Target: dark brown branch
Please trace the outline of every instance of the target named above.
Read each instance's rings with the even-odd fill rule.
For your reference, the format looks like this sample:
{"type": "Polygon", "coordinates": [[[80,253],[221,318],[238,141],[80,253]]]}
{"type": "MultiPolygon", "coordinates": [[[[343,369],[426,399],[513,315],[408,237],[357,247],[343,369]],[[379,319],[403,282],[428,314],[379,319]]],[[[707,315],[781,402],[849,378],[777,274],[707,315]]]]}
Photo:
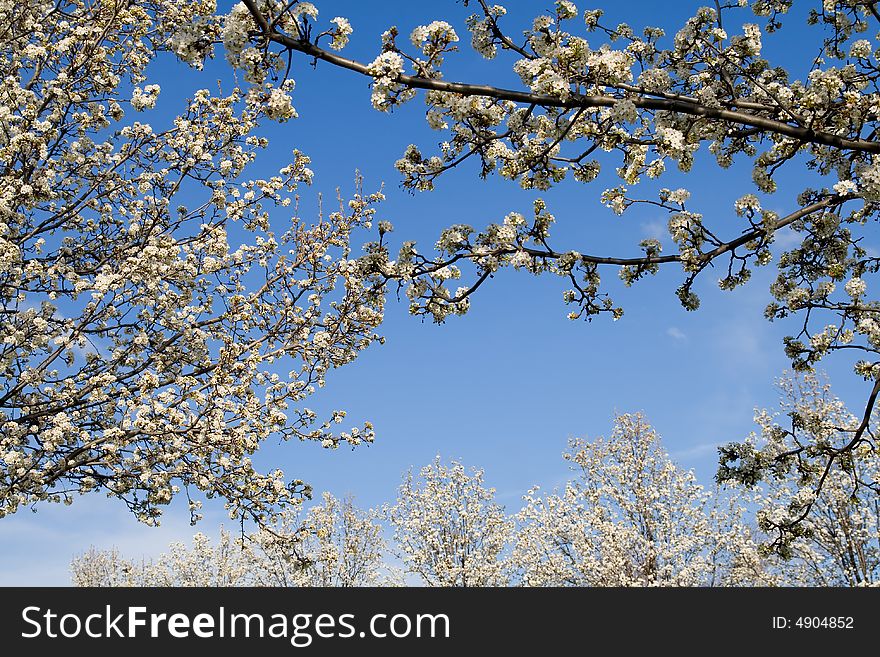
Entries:
{"type": "Polygon", "coordinates": [[[863,418],[860,424],[849,443],[836,450],[836,455],[850,451],[858,445],[869,426],[872,412],[877,400],[878,395],[880,395],[880,379],[878,379],[873,386],[872,391],[867,402],[863,418]]]}
{"type": "MultiPolygon", "coordinates": [[[[663,98],[638,97],[631,100],[637,108],[675,112],[749,126],[802,141],[848,150],[880,154],[880,143],[856,139],[850,139],[833,134],[792,125],[784,122],[737,111],[704,105],[688,101],[663,98]]],[[[573,94],[567,99],[483,85],[454,82],[400,74],[395,81],[409,88],[431,90],[470,96],[482,96],[548,107],[571,108],[595,108],[612,106],[620,100],[612,96],[573,94]]],[[[243,0],[263,32],[263,36],[269,41],[363,75],[373,77],[365,64],[327,51],[309,42],[269,30],[269,25],[252,0],[243,0]]]]}
{"type": "Polygon", "coordinates": [[[478,0],[485,15],[490,22],[490,26],[494,35],[500,40],[503,46],[516,52],[526,58],[533,59],[534,55],[530,54],[524,49],[518,46],[508,37],[502,32],[495,18],[484,0],[478,0]]]}
{"type": "Polygon", "coordinates": [[[780,529],[789,529],[804,521],[812,509],[821,492],[833,466],[835,460],[842,454],[852,451],[859,443],[870,425],[870,421],[880,390],[880,378],[875,382],[866,405],[862,421],[856,429],[852,438],[847,444],[834,450],[830,455],[815,489],[813,498],[805,507],[797,518],[784,524],[780,529]]]}
{"type": "MultiPolygon", "coordinates": [[[[766,234],[781,229],[802,218],[816,212],[854,199],[852,196],[833,196],[804,207],[778,220],[769,230],[760,227],[749,231],[735,239],[724,243],[712,250],[700,254],[695,258],[699,262],[707,262],[712,260],[766,234]]],[[[585,255],[579,256],[583,261],[596,264],[618,265],[625,266],[659,264],[681,262],[681,257],[678,253],[673,255],[637,258],[608,257],[585,255]]],[[[560,257],[565,253],[525,248],[525,252],[532,256],[556,259],[560,257]]]]}

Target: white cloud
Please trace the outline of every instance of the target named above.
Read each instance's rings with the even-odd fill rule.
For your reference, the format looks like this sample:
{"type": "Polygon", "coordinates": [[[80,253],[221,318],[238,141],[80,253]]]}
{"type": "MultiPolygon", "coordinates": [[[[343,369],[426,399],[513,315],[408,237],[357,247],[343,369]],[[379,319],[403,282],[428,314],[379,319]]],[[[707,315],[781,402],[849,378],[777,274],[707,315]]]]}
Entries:
{"type": "Polygon", "coordinates": [[[640,226],[642,234],[646,237],[656,239],[662,243],[665,239],[669,237],[669,234],[666,222],[660,219],[655,220],[643,223],[640,226]]]}
{"type": "Polygon", "coordinates": [[[670,453],[671,458],[676,461],[688,461],[705,457],[709,455],[714,455],[717,451],[718,443],[714,442],[705,442],[675,450],[670,453]]]}
{"type": "Polygon", "coordinates": [[[212,509],[208,510],[205,520],[196,527],[190,527],[184,504],[173,504],[159,527],[149,527],[138,522],[119,502],[94,495],[88,495],[77,499],[71,507],[44,504],[35,515],[24,509],[0,521],[0,586],[64,586],[70,584],[69,564],[72,558],[87,551],[91,546],[104,550],[116,547],[125,557],[137,560],[154,558],[167,550],[170,543],[178,541],[189,543],[193,535],[199,531],[213,537],[218,534],[222,518],[212,509]]]}
{"type": "Polygon", "coordinates": [[[666,335],[676,340],[682,341],[687,340],[687,335],[675,326],[669,327],[666,331],[666,335]]]}
{"type": "Polygon", "coordinates": [[[801,245],[803,241],[803,235],[795,231],[790,227],[786,227],[779,230],[774,233],[774,244],[778,247],[784,250],[790,250],[801,245]]]}
{"type": "Polygon", "coordinates": [[[713,337],[719,353],[723,356],[718,359],[718,365],[727,371],[747,372],[751,375],[768,373],[772,362],[777,354],[770,350],[777,345],[771,342],[771,335],[760,319],[745,314],[727,322],[720,322],[716,328],[713,337]]]}

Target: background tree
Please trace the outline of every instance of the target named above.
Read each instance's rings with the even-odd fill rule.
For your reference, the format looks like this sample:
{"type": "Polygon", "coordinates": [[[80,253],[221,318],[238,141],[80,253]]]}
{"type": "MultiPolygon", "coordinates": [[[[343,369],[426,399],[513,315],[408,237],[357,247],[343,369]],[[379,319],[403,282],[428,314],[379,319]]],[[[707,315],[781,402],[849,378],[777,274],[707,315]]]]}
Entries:
{"type": "Polygon", "coordinates": [[[462,464],[455,461],[446,466],[438,456],[433,463],[422,468],[417,477],[408,472],[400,488],[396,504],[387,509],[387,517],[394,530],[394,537],[407,571],[418,575],[427,586],[501,586],[507,583],[503,553],[511,535],[513,524],[502,507],[494,502],[495,490],[483,486],[483,471],[475,469],[468,473],[462,464]]]}
{"type": "Polygon", "coordinates": [[[71,561],[72,582],[75,586],[108,587],[127,586],[150,587],[223,587],[256,585],[261,568],[260,562],[244,541],[221,528],[219,540],[214,544],[209,537],[201,533],[194,534],[191,547],[181,542],[172,543],[167,551],[154,560],[135,562],[121,557],[117,550],[99,551],[93,548],[71,561]]]}
{"type": "MultiPolygon", "coordinates": [[[[478,0],[465,23],[473,49],[488,60],[506,60],[523,84],[513,90],[487,80],[444,80],[444,64],[463,38],[449,21],[438,20],[415,28],[406,40],[393,25],[381,35],[381,50],[372,61],[358,61],[331,51],[344,49],[353,30],[342,16],[324,22],[315,3],[246,0],[212,23],[230,63],[262,84],[297,55],[371,78],[373,107],[384,113],[424,92],[427,123],[444,136],[434,155],[411,143],[396,164],[408,189],[431,190],[445,172],[467,161],[478,162],[481,177],[496,173],[531,189],[546,190],[566,179],[590,184],[602,168],[614,168],[620,183],[601,192],[604,203],[617,215],[646,202],[668,214],[668,233],[678,252],[663,255],[658,239],[641,240],[638,254],[591,253],[585,244],[556,245],[550,230],[556,219],[540,198],[529,212],[512,211],[502,220],[479,229],[462,222],[441,231],[435,256],[424,255],[405,241],[394,258],[383,234],[358,263],[363,276],[405,286],[412,312],[441,320],[467,311],[473,292],[504,267],[557,275],[566,281],[565,301],[573,306],[571,319],[624,312],[603,289],[601,270],[613,267],[628,286],[667,265],[680,266],[683,278],[676,295],[687,310],[699,307],[693,284],[706,270],[721,270],[720,289],[731,290],[747,282],[755,268],[774,262],[771,246],[780,229],[794,230],[801,242],[781,255],[766,314],[769,320],[800,316],[784,346],[796,370],[807,370],[831,352],[851,353],[854,372],[870,382],[864,414],[869,417],[880,389],[880,324],[874,320],[877,308],[868,291],[880,262],[860,244],[879,214],[878,54],[873,41],[880,19],[875,3],[852,0],[817,2],[806,19],[815,37],[797,37],[808,58],[802,71],[790,71],[763,58],[764,42],[785,32],[791,0],[742,0],[701,7],[683,26],[606,25],[601,10],[580,11],[572,1],[558,0],[550,12],[535,17],[521,36],[505,28],[507,9],[478,0]],[[639,183],[661,178],[667,169],[690,172],[699,151],[707,151],[723,170],[737,160],[751,162],[753,183],[727,212],[692,207],[689,190],[665,188],[636,194],[639,183]],[[786,170],[807,182],[784,199],[770,199],[786,170]]],[[[809,459],[829,468],[864,440],[877,447],[871,432],[859,431],[847,444],[776,455],[774,464],[733,447],[722,453],[724,479],[753,482],[770,467],[789,468],[791,459],[809,459]]],[[[212,50],[210,29],[187,26],[179,54],[197,66],[212,50]]],[[[798,516],[783,531],[797,532],[798,516]]]]}
{"type": "MultiPolygon", "coordinates": [[[[757,522],[786,559],[776,564],[782,582],[794,586],[851,586],[876,585],[880,579],[880,459],[868,443],[862,443],[824,469],[809,459],[799,459],[787,468],[775,465],[761,485],[764,494],[757,522]],[[782,530],[793,524],[792,520],[804,516],[807,509],[812,510],[799,524],[796,535],[782,530]],[[818,496],[809,495],[810,490],[818,490],[818,496]]],[[[861,423],[831,391],[830,385],[814,375],[788,375],[779,380],[784,402],[776,414],[764,410],[756,414],[756,420],[760,427],[760,437],[753,434],[747,444],[754,447],[758,456],[772,461],[773,454],[796,451],[808,446],[835,446],[849,441],[861,423]]],[[[876,411],[870,420],[873,427],[877,422],[876,411]]]]}
{"type": "MultiPolygon", "coordinates": [[[[780,548],[767,542],[777,536],[781,517],[801,512],[805,501],[789,473],[779,472],[762,483],[759,495],[740,487],[705,490],[690,471],[681,470],[664,451],[657,434],[640,414],[617,416],[609,439],[573,439],[565,456],[576,476],[559,491],[543,495],[535,488],[524,497],[525,504],[516,516],[507,516],[482,482],[483,470],[468,471],[458,462],[445,465],[438,459],[420,470],[418,479],[408,472],[396,505],[386,510],[397,544],[388,549],[379,513],[357,509],[350,498],[339,500],[328,494],[302,520],[288,514],[276,525],[242,538],[222,531],[216,545],[202,533],[194,536],[191,548],[178,542],[156,560],[137,562],[121,557],[117,550],[92,550],[72,560],[72,582],[79,586],[378,586],[403,584],[402,576],[383,559],[397,549],[407,570],[431,586],[876,586],[880,564],[876,455],[858,449],[829,474],[809,518],[797,525],[799,532],[780,548]]],[[[783,429],[766,410],[757,414],[763,437],[751,436],[748,442],[766,441],[779,451],[797,443],[822,441],[858,422],[815,376],[782,378],[786,414],[795,429],[783,429]]],[[[815,470],[799,476],[823,476],[815,470]]]]}
{"type": "Polygon", "coordinates": [[[265,575],[265,581],[257,580],[262,584],[268,585],[340,587],[391,585],[400,583],[399,573],[385,563],[387,547],[377,513],[372,510],[365,511],[355,506],[351,497],[338,499],[325,491],[322,504],[313,506],[295,531],[260,532],[255,538],[265,561],[260,569],[265,575]]]}
{"type": "Polygon", "coordinates": [[[144,571],[131,562],[125,560],[116,548],[108,550],[98,550],[93,546],[83,554],[75,556],[70,564],[71,580],[72,586],[83,587],[131,587],[140,585],[139,575],[144,571]]]}
{"type": "Polygon", "coordinates": [[[194,535],[191,547],[181,543],[172,543],[168,551],[155,559],[137,563],[120,556],[117,550],[100,551],[93,548],[71,561],[72,583],[77,586],[197,586],[201,587],[258,586],[290,587],[309,586],[332,586],[337,587],[391,585],[399,583],[399,574],[383,562],[386,547],[375,512],[358,509],[350,498],[339,500],[325,492],[322,503],[312,507],[305,518],[298,519],[290,514],[283,515],[272,528],[264,527],[252,534],[236,536],[222,529],[216,545],[202,533],[194,535]]]}
{"type": "Polygon", "coordinates": [[[70,502],[75,494],[98,490],[123,501],[141,521],[155,524],[163,506],[182,491],[196,522],[203,496],[224,499],[230,516],[268,522],[269,515],[308,494],[308,485],[279,471],[256,472],[249,457],[266,438],[317,440],[327,447],[372,440],[372,426],[334,433],[330,426],[343,421],[342,410],[323,421],[299,403],[325,382],[327,371],[349,362],[375,340],[383,309],[382,291],[366,284],[348,259],[352,232],[369,224],[380,195],[358,195],[313,223],[301,219],[293,201],[295,190],[312,179],[308,158],[298,152],[275,176],[251,180],[242,174],[268,142],[254,132],[264,118],[283,120],[293,115],[285,90],[272,84],[216,94],[198,90],[167,127],[154,127],[131,116],[154,107],[161,87],[146,83],[146,68],[157,53],[180,47],[180,28],[213,31],[213,1],[118,2],[29,2],[0,4],[0,55],[5,73],[0,81],[0,396],[0,517],[43,501],[70,502]]]}
{"type": "Polygon", "coordinates": [[[518,516],[519,527],[511,561],[519,571],[520,582],[528,586],[724,586],[763,583],[762,567],[746,520],[742,499],[726,500],[722,494],[706,492],[690,471],[684,471],[674,464],[662,448],[657,434],[639,414],[617,416],[610,439],[573,439],[564,457],[578,475],[559,492],[543,496],[535,489],[530,491],[518,516]]]}

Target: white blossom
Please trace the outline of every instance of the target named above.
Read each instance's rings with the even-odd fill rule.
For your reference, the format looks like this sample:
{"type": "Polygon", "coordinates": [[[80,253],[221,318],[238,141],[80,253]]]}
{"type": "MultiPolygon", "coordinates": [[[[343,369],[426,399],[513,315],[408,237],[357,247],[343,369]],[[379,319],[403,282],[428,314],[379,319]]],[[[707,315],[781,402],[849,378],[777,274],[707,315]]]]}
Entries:
{"type": "Polygon", "coordinates": [[[507,583],[503,553],[513,525],[494,501],[494,490],[483,487],[483,470],[473,470],[469,474],[459,462],[444,464],[438,456],[433,463],[422,468],[417,477],[409,472],[400,488],[397,503],[386,510],[402,558],[408,571],[418,575],[427,586],[497,586],[507,583]]]}
{"type": "Polygon", "coordinates": [[[348,19],[341,17],[335,17],[330,21],[337,26],[333,33],[333,40],[329,46],[335,50],[341,50],[346,46],[353,31],[353,29],[348,19]]]}

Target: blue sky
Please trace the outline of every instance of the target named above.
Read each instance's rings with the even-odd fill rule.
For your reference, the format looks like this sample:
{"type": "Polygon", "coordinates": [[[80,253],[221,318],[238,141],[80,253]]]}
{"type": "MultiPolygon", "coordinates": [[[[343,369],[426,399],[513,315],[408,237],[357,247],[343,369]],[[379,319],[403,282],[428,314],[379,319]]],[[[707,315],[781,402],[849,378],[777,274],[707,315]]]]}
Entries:
{"type": "MultiPolygon", "coordinates": [[[[346,426],[369,420],[377,427],[375,445],[330,451],[311,444],[266,444],[254,461],[311,482],[317,492],[352,493],[363,507],[392,501],[404,470],[426,464],[437,454],[485,468],[487,480],[510,511],[518,510],[521,495],[535,483],[550,489],[568,477],[561,453],[570,437],[608,434],[614,412],[643,411],[658,430],[672,456],[709,485],[715,472],[717,444],[744,438],[753,428],[753,409],[776,405],[775,380],[787,366],[780,340],[793,326],[767,323],[763,318],[773,266],[756,271],[750,284],[732,293],[719,291],[711,271],[696,285],[704,303],[698,312],[684,312],[673,295],[682,275],[672,268],[625,291],[610,268],[603,275],[626,313],[618,323],[602,316],[590,323],[568,321],[561,280],[505,270],[476,294],[469,314],[440,326],[408,316],[406,302],[390,301],[382,331],[388,343],[372,347],[354,363],[330,374],[327,387],[306,404],[316,410],[347,409],[346,426]]],[[[434,192],[412,195],[403,191],[393,164],[411,141],[429,150],[443,137],[427,128],[419,99],[389,116],[371,110],[367,79],[320,63],[315,70],[302,58],[294,59],[296,121],[263,128],[272,146],[249,174],[256,178],[276,171],[295,147],[312,157],[314,188],[302,190],[304,215],[319,191],[332,200],[337,186],[351,193],[356,169],[363,173],[367,192],[384,184],[387,198],[379,214],[395,223],[395,239],[417,239],[426,251],[446,224],[465,222],[480,228],[514,210],[527,214],[535,197],[545,197],[558,222],[555,244],[582,252],[636,254],[639,240],[665,233],[665,216],[648,208],[618,218],[599,204],[600,191],[616,184],[612,168],[589,186],[569,181],[546,193],[527,192],[498,177],[480,181],[475,167],[466,165],[440,179],[434,192]]],[[[0,585],[67,584],[69,558],[89,547],[116,548],[133,557],[158,555],[171,540],[187,539],[193,534],[184,505],[172,505],[159,529],[139,525],[120,504],[94,495],[66,507],[44,507],[0,520],[0,585]]],[[[465,36],[464,18],[474,10],[450,1],[433,3],[328,1],[317,3],[323,19],[346,15],[356,30],[345,55],[370,62],[379,50],[378,34],[394,23],[405,37],[417,25],[444,18],[465,36]]],[[[693,207],[736,236],[741,229],[732,210],[733,200],[754,190],[747,165],[722,171],[702,155],[690,176],[666,175],[658,186],[690,188],[693,207]]],[[[150,70],[163,89],[155,112],[137,118],[161,124],[181,109],[182,99],[200,87],[231,86],[226,63],[215,60],[201,74],[163,57],[150,70]]],[[[609,3],[609,22],[665,26],[670,37],[701,3],[609,3]]],[[[450,59],[449,79],[516,86],[509,57],[485,63],[465,43],[461,54],[450,59]]],[[[802,73],[817,49],[804,46],[801,16],[788,19],[796,29],[764,37],[769,60],[802,73]]],[[[767,205],[784,213],[808,181],[800,170],[782,176],[780,190],[767,205]]],[[[865,393],[841,360],[831,372],[837,393],[856,405],[865,393]]],[[[553,6],[548,2],[506,2],[514,27],[553,6]]],[[[197,530],[214,535],[225,516],[214,504],[197,530]]],[[[743,11],[727,31],[753,18],[743,11]]]]}

